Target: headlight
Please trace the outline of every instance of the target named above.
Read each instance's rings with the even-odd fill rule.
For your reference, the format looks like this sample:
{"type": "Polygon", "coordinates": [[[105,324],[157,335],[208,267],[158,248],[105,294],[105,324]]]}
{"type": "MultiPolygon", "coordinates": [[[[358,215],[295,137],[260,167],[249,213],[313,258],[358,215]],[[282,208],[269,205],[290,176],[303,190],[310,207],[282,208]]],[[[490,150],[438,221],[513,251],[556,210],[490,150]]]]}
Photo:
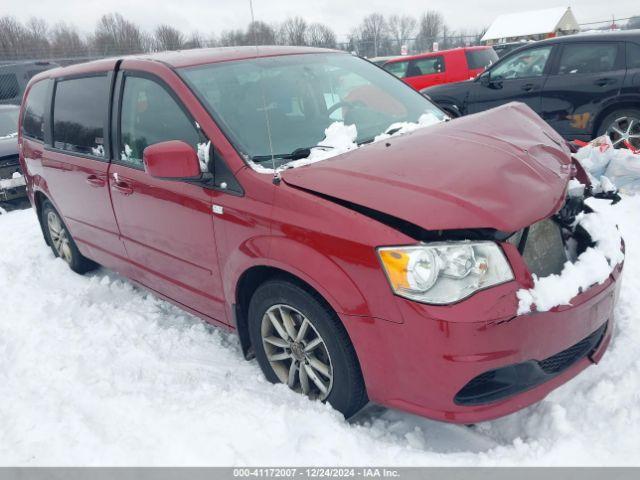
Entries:
{"type": "Polygon", "coordinates": [[[514,276],[509,264],[502,250],[496,243],[489,241],[461,241],[453,242],[432,243],[423,245],[378,248],[378,253],[383,267],[394,292],[403,297],[429,304],[450,304],[463,299],[480,290],[513,280],[514,276]]]}

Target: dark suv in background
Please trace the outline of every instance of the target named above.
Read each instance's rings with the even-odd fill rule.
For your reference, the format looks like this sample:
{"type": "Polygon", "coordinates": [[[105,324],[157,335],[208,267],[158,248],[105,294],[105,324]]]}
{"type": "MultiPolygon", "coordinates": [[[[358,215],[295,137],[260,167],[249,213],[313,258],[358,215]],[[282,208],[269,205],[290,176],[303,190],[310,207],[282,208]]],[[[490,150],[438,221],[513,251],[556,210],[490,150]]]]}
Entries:
{"type": "Polygon", "coordinates": [[[607,133],[617,147],[629,143],[636,148],[640,146],[640,30],[631,31],[569,36],[532,43],[507,55],[474,80],[431,87],[421,91],[454,117],[483,111],[513,101],[525,102],[565,138],[585,140],[607,133]]]}
{"type": "Polygon", "coordinates": [[[59,66],[55,63],[46,61],[21,61],[19,62],[0,62],[0,104],[12,104],[19,105],[22,99],[23,93],[30,79],[35,75],[41,72],[59,66]]]}

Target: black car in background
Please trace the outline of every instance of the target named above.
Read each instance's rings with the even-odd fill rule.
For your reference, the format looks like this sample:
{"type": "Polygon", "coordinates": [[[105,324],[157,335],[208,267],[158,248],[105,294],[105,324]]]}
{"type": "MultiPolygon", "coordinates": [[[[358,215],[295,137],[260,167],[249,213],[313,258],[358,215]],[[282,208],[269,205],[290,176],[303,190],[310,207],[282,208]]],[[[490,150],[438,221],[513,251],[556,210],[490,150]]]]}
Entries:
{"type": "Polygon", "coordinates": [[[17,134],[18,126],[19,106],[11,105],[0,105],[0,207],[4,202],[8,202],[26,197],[26,192],[24,178],[15,174],[20,174],[20,167],[18,159],[18,153],[17,134]]]}
{"type": "Polygon", "coordinates": [[[16,62],[0,62],[0,104],[12,104],[19,105],[22,99],[22,95],[27,84],[32,77],[39,72],[60,66],[56,63],[47,61],[18,61],[16,62]]]}
{"type": "Polygon", "coordinates": [[[636,148],[640,147],[640,30],[567,36],[531,43],[508,54],[474,80],[429,87],[421,91],[454,117],[483,111],[513,101],[524,102],[568,140],[589,140],[606,132],[618,148],[628,142],[636,148]]]}

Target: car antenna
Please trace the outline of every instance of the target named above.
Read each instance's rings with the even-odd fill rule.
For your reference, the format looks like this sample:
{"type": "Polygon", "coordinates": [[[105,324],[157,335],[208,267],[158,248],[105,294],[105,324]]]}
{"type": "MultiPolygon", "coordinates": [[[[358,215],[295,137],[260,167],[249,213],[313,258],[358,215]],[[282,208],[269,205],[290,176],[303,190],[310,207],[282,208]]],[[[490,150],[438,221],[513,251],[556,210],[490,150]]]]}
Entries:
{"type": "MultiPolygon", "coordinates": [[[[275,157],[273,147],[269,112],[267,108],[264,88],[263,79],[263,70],[260,68],[260,88],[264,113],[265,115],[266,125],[273,172],[273,181],[274,185],[279,185],[281,180],[280,173],[276,168],[275,161],[275,157]]],[[[251,16],[251,27],[253,31],[254,46],[255,46],[257,61],[259,56],[259,50],[257,38],[257,30],[256,28],[253,4],[253,0],[249,0],[249,4],[251,16]]]]}

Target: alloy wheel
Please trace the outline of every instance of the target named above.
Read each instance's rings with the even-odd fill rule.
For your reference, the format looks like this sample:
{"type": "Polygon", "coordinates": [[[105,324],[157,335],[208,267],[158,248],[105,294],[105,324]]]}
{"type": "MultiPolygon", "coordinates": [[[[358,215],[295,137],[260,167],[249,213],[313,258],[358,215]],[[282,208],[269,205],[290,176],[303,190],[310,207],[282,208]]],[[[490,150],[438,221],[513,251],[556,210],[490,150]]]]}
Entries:
{"type": "Polygon", "coordinates": [[[69,237],[67,231],[58,215],[54,211],[49,211],[47,215],[47,222],[50,238],[57,253],[63,260],[69,264],[72,262],[72,254],[69,237]]]}
{"type": "Polygon", "coordinates": [[[302,393],[314,399],[323,400],[327,398],[333,385],[333,369],[331,359],[325,342],[309,319],[300,312],[292,307],[286,305],[278,304],[269,308],[263,316],[261,326],[261,333],[264,350],[271,366],[279,380],[295,391],[302,393]]]}
{"type": "Polygon", "coordinates": [[[619,148],[626,147],[626,141],[634,148],[640,148],[640,119],[633,116],[623,116],[614,120],[609,126],[606,131],[615,148],[619,148]]]}

